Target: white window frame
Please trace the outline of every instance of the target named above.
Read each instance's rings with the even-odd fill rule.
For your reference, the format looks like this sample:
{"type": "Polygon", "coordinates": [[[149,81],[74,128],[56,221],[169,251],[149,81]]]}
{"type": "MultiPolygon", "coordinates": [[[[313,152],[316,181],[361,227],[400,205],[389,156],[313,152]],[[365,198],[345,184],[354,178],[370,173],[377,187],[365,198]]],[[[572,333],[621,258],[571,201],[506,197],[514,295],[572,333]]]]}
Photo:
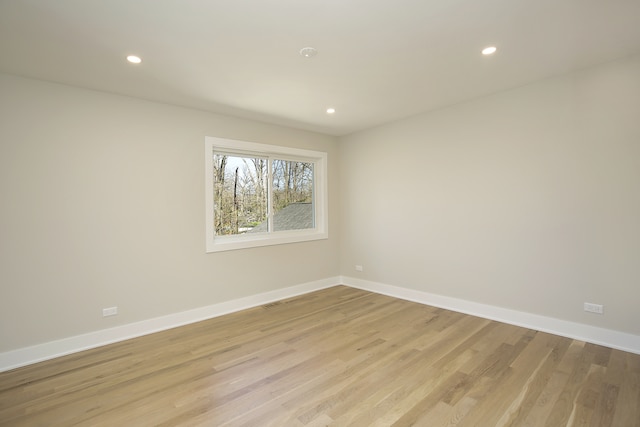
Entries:
{"type": "MultiPolygon", "coordinates": [[[[273,245],[285,244],[323,239],[328,239],[327,153],[323,152],[264,144],[260,143],[206,136],[205,141],[205,193],[206,249],[207,253],[273,245]],[[265,157],[273,159],[309,162],[314,163],[314,228],[298,230],[271,231],[264,233],[233,235],[216,235],[214,223],[214,151],[232,155],[265,157]]],[[[268,219],[271,221],[271,212],[268,219]]]]}

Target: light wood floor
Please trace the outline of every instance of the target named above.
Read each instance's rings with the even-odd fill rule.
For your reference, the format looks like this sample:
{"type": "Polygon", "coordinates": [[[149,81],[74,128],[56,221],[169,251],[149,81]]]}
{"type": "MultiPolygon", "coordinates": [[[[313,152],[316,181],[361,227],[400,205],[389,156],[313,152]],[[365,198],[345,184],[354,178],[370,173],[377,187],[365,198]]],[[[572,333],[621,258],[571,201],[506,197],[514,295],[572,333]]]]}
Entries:
{"type": "Polygon", "coordinates": [[[483,426],[640,426],[640,356],[629,353],[340,286],[303,296],[6,372],[0,374],[0,425],[21,426],[193,426],[483,426]]]}

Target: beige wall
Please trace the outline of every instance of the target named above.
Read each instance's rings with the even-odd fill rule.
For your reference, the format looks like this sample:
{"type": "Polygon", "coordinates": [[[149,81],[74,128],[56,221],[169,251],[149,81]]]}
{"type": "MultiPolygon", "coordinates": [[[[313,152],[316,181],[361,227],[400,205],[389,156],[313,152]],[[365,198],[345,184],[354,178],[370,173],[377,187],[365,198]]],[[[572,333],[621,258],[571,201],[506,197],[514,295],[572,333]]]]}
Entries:
{"type": "Polygon", "coordinates": [[[341,185],[341,271],[343,275],[592,325],[640,335],[640,153],[640,56],[548,80],[344,137],[340,146],[341,185]],[[583,301],[605,304],[604,317],[583,312],[583,301]],[[363,273],[354,271],[354,264],[364,265],[363,273]]]}
{"type": "Polygon", "coordinates": [[[640,55],[627,59],[404,120],[341,139],[182,108],[0,74],[0,353],[15,349],[331,277],[340,274],[640,335],[640,319],[636,305],[640,298],[640,55]],[[330,236],[328,240],[211,254],[204,253],[204,139],[205,134],[329,152],[330,236]],[[582,312],[583,301],[605,304],[604,317],[582,312]],[[101,308],[118,305],[120,315],[103,319],[101,308]],[[354,272],[354,264],[364,265],[364,273],[354,272]]]}
{"type": "Polygon", "coordinates": [[[338,275],[338,215],[337,142],[331,137],[140,100],[8,76],[0,74],[0,352],[168,314],[338,275]],[[204,227],[204,136],[208,135],[324,151],[329,155],[330,238],[326,240],[219,253],[205,254],[204,227]],[[101,308],[118,305],[120,315],[103,319],[101,308]]]}

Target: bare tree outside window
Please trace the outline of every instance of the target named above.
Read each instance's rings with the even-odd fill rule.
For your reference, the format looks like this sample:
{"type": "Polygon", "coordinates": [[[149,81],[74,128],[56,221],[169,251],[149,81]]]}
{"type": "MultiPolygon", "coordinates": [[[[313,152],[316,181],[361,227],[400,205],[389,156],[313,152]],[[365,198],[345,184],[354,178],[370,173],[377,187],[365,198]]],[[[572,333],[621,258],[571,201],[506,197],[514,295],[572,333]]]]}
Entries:
{"type": "Polygon", "coordinates": [[[267,218],[267,198],[266,189],[267,167],[267,159],[235,156],[223,154],[214,154],[214,222],[216,235],[227,235],[242,234],[259,224],[265,222],[267,218]]]}
{"type": "Polygon", "coordinates": [[[274,220],[274,231],[310,228],[314,228],[313,209],[313,163],[296,161],[272,160],[272,185],[274,220]]]}
{"type": "Polygon", "coordinates": [[[250,232],[269,232],[268,210],[270,196],[272,202],[273,218],[272,225],[274,231],[314,228],[313,207],[314,170],[312,162],[293,161],[263,158],[214,153],[214,223],[216,235],[235,235],[250,232]],[[271,167],[271,193],[267,184],[269,164],[271,167]]]}

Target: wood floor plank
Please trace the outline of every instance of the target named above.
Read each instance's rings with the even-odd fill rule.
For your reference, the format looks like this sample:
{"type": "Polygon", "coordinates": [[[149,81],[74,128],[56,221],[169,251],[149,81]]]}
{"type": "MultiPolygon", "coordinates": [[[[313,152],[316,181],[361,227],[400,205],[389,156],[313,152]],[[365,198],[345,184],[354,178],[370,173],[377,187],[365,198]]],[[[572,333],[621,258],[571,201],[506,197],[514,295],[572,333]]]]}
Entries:
{"type": "MultiPolygon", "coordinates": [[[[520,393],[517,399],[512,402],[511,407],[499,422],[503,425],[513,425],[515,426],[526,425],[525,421],[527,417],[534,409],[539,399],[550,380],[554,371],[557,369],[563,357],[566,353],[570,345],[570,341],[562,338],[546,334],[540,333],[536,336],[549,338],[546,348],[542,347],[538,350],[547,352],[539,366],[526,381],[525,385],[521,387],[520,393]]],[[[535,363],[535,361],[527,361],[527,359],[520,358],[513,364],[524,363],[535,363]]]]}
{"type": "Polygon", "coordinates": [[[618,393],[615,405],[615,410],[611,426],[637,425],[640,418],[640,358],[633,354],[613,351],[609,364],[608,370],[615,370],[616,375],[611,378],[611,384],[618,386],[618,393]]]}
{"type": "Polygon", "coordinates": [[[0,373],[0,426],[241,426],[245,427],[392,426],[498,426],[559,427],[581,425],[604,427],[640,427],[640,355],[633,354],[343,286],[338,286],[158,333],[0,373]]]}

